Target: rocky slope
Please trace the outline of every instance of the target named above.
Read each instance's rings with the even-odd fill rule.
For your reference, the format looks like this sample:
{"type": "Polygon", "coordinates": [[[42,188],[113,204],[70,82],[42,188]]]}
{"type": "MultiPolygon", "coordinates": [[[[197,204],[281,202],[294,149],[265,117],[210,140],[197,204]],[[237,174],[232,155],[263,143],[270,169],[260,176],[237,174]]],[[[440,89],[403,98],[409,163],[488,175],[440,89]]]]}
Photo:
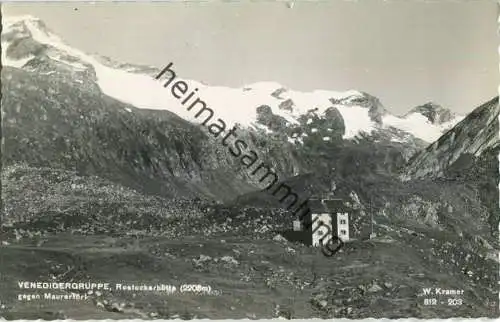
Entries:
{"type": "MultiPolygon", "coordinates": [[[[205,185],[199,181],[211,171],[215,173],[221,164],[227,164],[226,159],[218,159],[213,147],[208,142],[206,135],[201,130],[165,110],[158,113],[136,109],[107,97],[95,88],[77,87],[57,78],[47,79],[42,76],[17,69],[4,68],[2,72],[2,89],[4,94],[2,98],[4,143],[3,148],[3,165],[25,162],[31,165],[72,170],[82,174],[99,175],[117,182],[152,193],[175,197],[203,195],[211,196],[205,185]],[[208,149],[210,155],[208,159],[205,153],[208,149]],[[125,108],[132,109],[134,113],[128,112],[125,108]]],[[[219,181],[222,190],[225,184],[219,181]]]]}
{"type": "Polygon", "coordinates": [[[499,175],[498,164],[498,156],[500,152],[499,123],[498,119],[499,115],[498,97],[478,107],[462,121],[426,149],[417,154],[411,159],[406,168],[404,179],[432,179],[447,182],[459,182],[465,185],[473,186],[478,190],[476,199],[480,200],[480,206],[487,210],[489,223],[492,234],[496,236],[500,215],[498,196],[499,175]]]}
{"type": "Polygon", "coordinates": [[[433,143],[413,157],[409,162],[406,172],[406,178],[418,178],[427,176],[436,177],[443,176],[446,169],[461,158],[465,158],[467,154],[473,157],[479,157],[482,153],[498,144],[499,140],[499,129],[498,120],[500,108],[498,104],[498,96],[478,107],[464,119],[433,143]]]}

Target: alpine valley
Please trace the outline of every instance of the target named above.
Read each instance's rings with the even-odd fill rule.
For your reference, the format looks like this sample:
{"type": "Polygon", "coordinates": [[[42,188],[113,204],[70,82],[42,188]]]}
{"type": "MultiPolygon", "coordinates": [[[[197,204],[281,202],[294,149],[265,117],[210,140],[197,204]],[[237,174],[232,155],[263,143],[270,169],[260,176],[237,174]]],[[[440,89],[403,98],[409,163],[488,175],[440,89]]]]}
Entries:
{"type": "MultiPolygon", "coordinates": [[[[0,316],[7,319],[210,318],[399,318],[498,317],[498,239],[499,213],[498,195],[499,115],[498,97],[471,107],[469,115],[457,115],[434,102],[424,102],[404,115],[394,115],[377,97],[359,90],[298,92],[272,82],[254,83],[241,88],[214,87],[194,80],[185,80],[230,128],[236,124],[242,136],[285,183],[306,198],[331,194],[350,203],[356,211],[353,221],[356,240],[347,244],[333,257],[324,257],[318,249],[285,240],[279,232],[292,227],[292,217],[248,169],[208,132],[155,77],[164,66],[149,67],[116,62],[110,58],[89,54],[68,45],[34,16],[3,17],[1,41],[2,49],[2,214],[0,264],[0,316]],[[91,292],[83,301],[18,301],[17,281],[90,282],[120,283],[203,284],[220,291],[220,295],[166,294],[150,292],[91,292]],[[424,305],[424,288],[463,290],[463,305],[424,305]]],[[[173,65],[182,77],[182,66],[173,65]]]]}

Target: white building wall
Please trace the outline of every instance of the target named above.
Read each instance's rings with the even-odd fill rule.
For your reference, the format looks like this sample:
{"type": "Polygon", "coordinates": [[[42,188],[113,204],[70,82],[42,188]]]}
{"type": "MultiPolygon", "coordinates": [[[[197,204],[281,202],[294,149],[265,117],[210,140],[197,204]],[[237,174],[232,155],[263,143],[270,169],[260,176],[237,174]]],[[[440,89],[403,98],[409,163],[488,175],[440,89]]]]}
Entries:
{"type": "Polygon", "coordinates": [[[327,213],[321,214],[312,214],[312,233],[313,231],[312,240],[312,246],[320,246],[320,241],[324,236],[323,242],[327,242],[331,239],[332,227],[332,220],[331,215],[327,213]],[[331,236],[324,237],[325,234],[329,234],[331,236]],[[323,224],[320,223],[323,222],[323,224]]]}
{"type": "Polygon", "coordinates": [[[348,213],[337,213],[336,219],[337,221],[337,236],[343,241],[348,241],[350,237],[349,234],[349,218],[348,213]]]}

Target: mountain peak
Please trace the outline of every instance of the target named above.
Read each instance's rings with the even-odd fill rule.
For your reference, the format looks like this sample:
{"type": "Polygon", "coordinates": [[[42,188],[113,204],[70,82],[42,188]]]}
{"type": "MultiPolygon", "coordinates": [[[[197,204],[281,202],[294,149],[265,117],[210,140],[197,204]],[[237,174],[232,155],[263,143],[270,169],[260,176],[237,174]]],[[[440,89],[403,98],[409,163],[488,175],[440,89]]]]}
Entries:
{"type": "Polygon", "coordinates": [[[334,104],[340,104],[348,106],[358,106],[370,109],[369,110],[369,116],[374,122],[381,123],[383,116],[387,115],[388,112],[377,97],[374,96],[363,91],[350,91],[347,96],[338,98],[331,98],[330,101],[334,104]]]}
{"type": "Polygon", "coordinates": [[[1,37],[2,47],[2,59],[4,65],[10,65],[16,67],[21,67],[25,63],[32,58],[45,54],[46,50],[51,47],[57,47],[54,45],[61,42],[59,38],[53,33],[50,30],[42,20],[36,17],[29,15],[23,15],[21,16],[5,17],[3,20],[3,25],[1,37]]]}
{"type": "Polygon", "coordinates": [[[427,176],[443,176],[446,168],[454,163],[464,154],[470,154],[471,156],[478,157],[485,151],[490,149],[498,145],[498,118],[500,110],[498,96],[481,105],[468,114],[462,122],[460,122],[424,150],[414,156],[407,166],[406,180],[413,178],[421,178],[427,176]]]}
{"type": "Polygon", "coordinates": [[[411,110],[403,117],[407,117],[413,114],[419,114],[427,118],[428,121],[432,124],[440,124],[448,122],[452,120],[456,115],[449,110],[436,103],[431,101],[424,104],[416,107],[411,110]]]}
{"type": "Polygon", "coordinates": [[[50,30],[44,22],[39,18],[29,15],[23,15],[19,16],[4,17],[3,22],[2,41],[6,41],[10,40],[14,37],[18,39],[31,36],[34,37],[37,35],[43,35],[51,38],[55,38],[54,34],[50,30]]]}

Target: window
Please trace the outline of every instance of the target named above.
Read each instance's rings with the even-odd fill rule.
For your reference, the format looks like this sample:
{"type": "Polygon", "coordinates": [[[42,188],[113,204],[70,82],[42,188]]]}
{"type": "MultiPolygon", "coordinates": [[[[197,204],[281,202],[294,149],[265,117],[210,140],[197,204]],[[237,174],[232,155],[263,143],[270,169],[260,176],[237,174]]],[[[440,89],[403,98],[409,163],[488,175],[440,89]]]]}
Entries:
{"type": "Polygon", "coordinates": [[[340,223],[341,225],[345,225],[346,224],[346,220],[342,219],[341,218],[340,223]]]}
{"type": "Polygon", "coordinates": [[[301,231],[302,229],[302,225],[301,221],[297,220],[295,220],[294,222],[293,220],[293,225],[294,231],[301,231]]]}
{"type": "Polygon", "coordinates": [[[347,233],[346,230],[341,230],[341,234],[344,235],[348,234],[347,233]]]}

